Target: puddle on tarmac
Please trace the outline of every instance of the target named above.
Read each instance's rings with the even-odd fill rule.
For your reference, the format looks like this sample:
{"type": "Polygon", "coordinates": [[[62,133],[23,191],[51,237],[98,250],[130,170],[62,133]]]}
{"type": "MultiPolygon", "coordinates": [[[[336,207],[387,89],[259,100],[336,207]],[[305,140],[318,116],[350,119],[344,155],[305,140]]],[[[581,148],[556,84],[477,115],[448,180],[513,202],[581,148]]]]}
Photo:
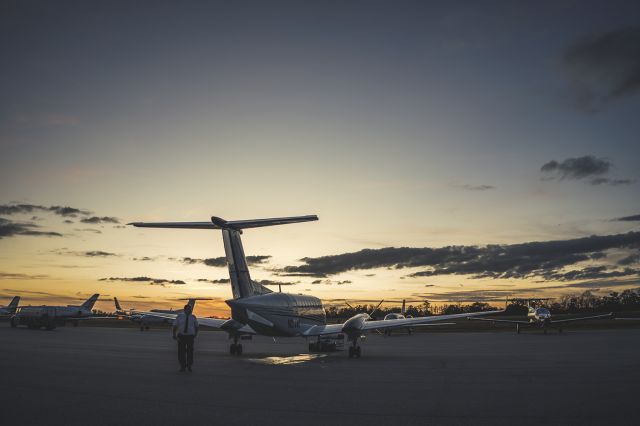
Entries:
{"type": "Polygon", "coordinates": [[[252,358],[248,358],[247,361],[261,364],[270,365],[290,365],[299,364],[311,361],[317,359],[322,358],[328,356],[325,354],[297,354],[297,355],[278,357],[252,358]]]}

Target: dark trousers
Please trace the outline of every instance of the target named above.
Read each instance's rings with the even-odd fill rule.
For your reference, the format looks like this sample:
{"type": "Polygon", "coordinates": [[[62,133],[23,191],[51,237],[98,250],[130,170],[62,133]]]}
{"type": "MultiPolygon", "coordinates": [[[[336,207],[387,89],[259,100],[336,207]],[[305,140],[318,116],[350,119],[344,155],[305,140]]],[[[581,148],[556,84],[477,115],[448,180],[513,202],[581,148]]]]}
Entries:
{"type": "Polygon", "coordinates": [[[178,359],[182,368],[193,365],[194,341],[194,335],[184,335],[178,334],[178,359]]]}

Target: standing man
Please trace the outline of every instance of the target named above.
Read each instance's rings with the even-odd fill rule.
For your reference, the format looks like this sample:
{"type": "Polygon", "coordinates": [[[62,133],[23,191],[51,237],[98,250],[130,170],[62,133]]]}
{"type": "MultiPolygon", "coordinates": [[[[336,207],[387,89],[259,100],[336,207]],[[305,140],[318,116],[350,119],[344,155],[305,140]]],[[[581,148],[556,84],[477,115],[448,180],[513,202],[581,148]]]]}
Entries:
{"type": "Polygon", "coordinates": [[[198,322],[196,317],[192,313],[192,306],[188,304],[185,305],[182,313],[178,314],[174,322],[173,329],[173,338],[178,341],[178,359],[181,367],[179,372],[184,372],[186,367],[190,373],[192,371],[194,344],[194,339],[198,333],[198,322]]]}

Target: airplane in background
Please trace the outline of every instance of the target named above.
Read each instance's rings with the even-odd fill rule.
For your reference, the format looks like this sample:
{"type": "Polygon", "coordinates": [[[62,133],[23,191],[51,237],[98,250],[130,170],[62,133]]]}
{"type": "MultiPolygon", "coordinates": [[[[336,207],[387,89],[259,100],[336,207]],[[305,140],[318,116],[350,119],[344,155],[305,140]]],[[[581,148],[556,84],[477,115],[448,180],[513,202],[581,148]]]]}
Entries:
{"type": "MultiPolygon", "coordinates": [[[[125,317],[135,323],[139,324],[141,331],[149,330],[151,325],[172,325],[173,321],[172,319],[140,313],[134,309],[123,310],[116,296],[114,297],[114,301],[116,309],[116,314],[121,317],[125,317]]],[[[183,312],[184,309],[173,310],[173,309],[166,310],[158,309],[153,309],[149,311],[153,313],[169,314],[173,314],[177,315],[183,312]]],[[[196,299],[188,299],[188,303],[186,303],[192,307],[192,313],[195,306],[196,299]]]]}
{"type": "Polygon", "coordinates": [[[94,294],[80,305],[54,306],[45,305],[39,306],[23,306],[18,308],[11,318],[11,326],[16,327],[19,325],[26,325],[30,328],[37,328],[44,327],[50,330],[55,328],[59,323],[63,325],[70,321],[76,327],[79,320],[94,319],[102,318],[94,315],[92,311],[93,307],[100,294],[94,294]]]}
{"type": "Polygon", "coordinates": [[[548,327],[557,327],[559,332],[562,333],[562,326],[574,322],[579,321],[601,319],[613,319],[613,313],[585,317],[573,318],[557,320],[553,320],[550,311],[544,307],[533,307],[532,303],[548,300],[538,298],[536,299],[526,299],[528,312],[527,315],[527,320],[514,320],[487,318],[476,318],[470,317],[469,320],[475,320],[490,321],[494,323],[499,323],[516,324],[516,333],[520,333],[521,326],[526,326],[540,328],[547,334],[548,327]]]}
{"type": "Polygon", "coordinates": [[[18,306],[20,300],[20,296],[15,296],[7,306],[1,306],[0,309],[0,317],[6,317],[10,316],[14,314],[18,306]]]}
{"type": "MultiPolygon", "coordinates": [[[[179,229],[221,230],[228,265],[233,297],[225,302],[231,307],[232,319],[198,318],[200,326],[209,327],[226,331],[233,340],[230,349],[230,355],[242,355],[242,346],[237,340],[257,335],[291,337],[316,337],[319,341],[323,336],[344,334],[350,343],[349,358],[360,357],[361,349],[359,342],[366,332],[379,329],[400,328],[459,318],[503,312],[497,311],[398,319],[392,321],[374,320],[366,313],[358,313],[341,324],[327,324],[325,308],[319,298],[307,295],[274,292],[251,279],[241,240],[242,230],[260,227],[312,221],[319,220],[316,215],[293,217],[229,221],[213,216],[210,222],[136,222],[128,224],[137,227],[179,229]]],[[[143,312],[145,314],[174,319],[177,314],[163,314],[151,312],[143,312]]]]}
{"type": "MultiPolygon", "coordinates": [[[[407,318],[411,318],[411,316],[406,316],[406,301],[404,298],[402,302],[401,313],[390,313],[384,316],[384,320],[399,320],[407,318]]],[[[386,329],[384,334],[387,336],[391,336],[393,328],[386,329]]],[[[410,334],[412,333],[412,329],[409,327],[407,327],[407,333],[410,334]]],[[[444,325],[441,322],[440,325],[444,325]]]]}

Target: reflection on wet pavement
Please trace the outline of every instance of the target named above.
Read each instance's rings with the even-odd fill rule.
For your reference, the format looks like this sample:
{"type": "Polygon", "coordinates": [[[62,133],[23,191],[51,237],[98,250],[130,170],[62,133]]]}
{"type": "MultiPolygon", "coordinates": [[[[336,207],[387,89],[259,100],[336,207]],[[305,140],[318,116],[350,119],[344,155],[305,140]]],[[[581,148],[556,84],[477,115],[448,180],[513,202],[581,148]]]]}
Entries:
{"type": "Polygon", "coordinates": [[[246,359],[251,362],[262,364],[271,365],[290,365],[299,364],[311,361],[315,359],[322,358],[328,356],[325,354],[297,354],[297,355],[277,357],[253,358],[246,359]]]}

